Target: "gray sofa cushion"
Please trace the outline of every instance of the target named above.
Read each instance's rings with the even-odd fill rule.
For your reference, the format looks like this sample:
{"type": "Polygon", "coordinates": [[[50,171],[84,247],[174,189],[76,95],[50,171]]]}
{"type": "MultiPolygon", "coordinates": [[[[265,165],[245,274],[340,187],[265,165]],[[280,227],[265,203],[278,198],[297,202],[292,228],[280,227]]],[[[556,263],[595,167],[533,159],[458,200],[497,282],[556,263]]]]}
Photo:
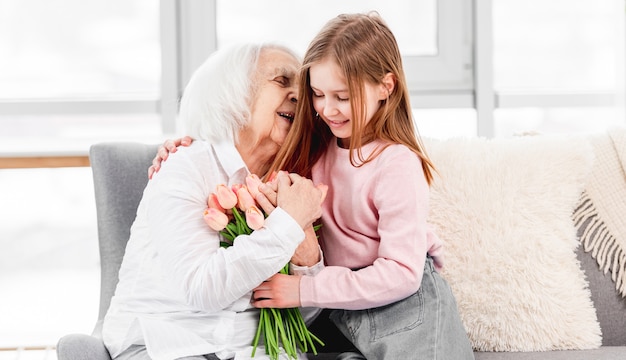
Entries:
{"type": "Polygon", "coordinates": [[[475,353],[475,360],[622,360],[626,359],[626,347],[608,347],[604,346],[599,349],[593,350],[550,351],[546,352],[482,352],[475,353]]]}
{"type": "Polygon", "coordinates": [[[100,306],[98,319],[102,320],[108,308],[117,283],[119,269],[130,233],[130,228],[136,216],[136,210],[143,194],[143,190],[148,182],[148,168],[156,154],[158,146],[135,143],[103,143],[93,145],[90,149],[90,162],[93,173],[94,187],[96,202],[98,232],[101,262],[101,283],[100,306]]]}
{"type": "Polygon", "coordinates": [[[62,337],[57,344],[57,358],[60,360],[111,360],[110,356],[102,341],[99,337],[91,336],[84,334],[70,334],[62,337]]]}
{"type": "MultiPolygon", "coordinates": [[[[585,272],[591,292],[591,296],[602,332],[602,346],[626,346],[626,299],[622,298],[615,288],[615,283],[612,281],[610,273],[605,275],[600,269],[595,259],[593,259],[590,253],[585,253],[581,246],[578,246],[577,255],[582,267],[585,272]]],[[[626,348],[622,358],[626,360],[626,348]]]]}

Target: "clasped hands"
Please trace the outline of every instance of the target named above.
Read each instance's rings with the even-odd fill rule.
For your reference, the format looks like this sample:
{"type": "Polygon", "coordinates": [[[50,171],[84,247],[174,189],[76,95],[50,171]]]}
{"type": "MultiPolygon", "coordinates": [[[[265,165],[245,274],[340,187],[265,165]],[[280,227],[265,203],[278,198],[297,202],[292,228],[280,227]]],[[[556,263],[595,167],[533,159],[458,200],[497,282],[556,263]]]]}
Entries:
{"type": "MultiPolygon", "coordinates": [[[[279,172],[275,180],[262,185],[259,189],[261,193],[256,200],[268,214],[279,206],[293,217],[303,228],[305,232],[305,238],[295,251],[291,263],[302,266],[312,266],[320,261],[320,251],[316,235],[312,225],[321,215],[321,205],[326,195],[328,187],[324,185],[313,185],[312,181],[296,174],[289,174],[285,172],[279,172]],[[312,219],[300,213],[311,213],[312,204],[320,204],[318,213],[314,213],[312,219]],[[298,219],[308,219],[303,223],[298,219]]],[[[301,277],[296,275],[275,274],[253,290],[252,305],[258,308],[291,308],[300,306],[300,295],[299,286],[301,277]]]]}

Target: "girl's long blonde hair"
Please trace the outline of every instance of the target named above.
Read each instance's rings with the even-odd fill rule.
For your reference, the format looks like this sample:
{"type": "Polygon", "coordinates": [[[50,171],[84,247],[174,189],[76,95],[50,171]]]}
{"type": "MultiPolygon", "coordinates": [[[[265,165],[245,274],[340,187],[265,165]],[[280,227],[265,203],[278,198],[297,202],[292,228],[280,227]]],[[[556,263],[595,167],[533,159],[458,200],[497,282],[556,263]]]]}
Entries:
{"type": "Polygon", "coordinates": [[[329,21],[312,41],[307,49],[300,74],[299,97],[294,123],[270,171],[284,170],[310,177],[313,166],[335,138],[329,128],[316,114],[312,100],[313,94],[310,84],[310,66],[327,59],[332,59],[340,68],[348,84],[352,114],[352,133],[349,146],[352,166],[360,166],[372,160],[384,149],[379,149],[365,159],[361,151],[361,146],[378,138],[389,144],[401,144],[407,146],[421,159],[424,172],[429,185],[433,178],[434,166],[425,152],[414,125],[409,95],[402,63],[401,55],[394,35],[376,12],[365,14],[343,14],[329,21]],[[395,76],[395,87],[368,123],[365,124],[366,109],[364,89],[364,83],[381,84],[384,77],[390,73],[395,76]]]}

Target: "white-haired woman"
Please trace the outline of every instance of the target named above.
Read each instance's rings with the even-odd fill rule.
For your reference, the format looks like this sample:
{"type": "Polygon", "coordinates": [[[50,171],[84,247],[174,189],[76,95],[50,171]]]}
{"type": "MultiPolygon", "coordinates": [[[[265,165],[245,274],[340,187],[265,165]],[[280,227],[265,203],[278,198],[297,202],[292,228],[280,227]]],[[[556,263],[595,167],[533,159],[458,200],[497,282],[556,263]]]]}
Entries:
{"type": "MultiPolygon", "coordinates": [[[[278,271],[290,260],[312,272],[323,265],[311,225],[321,214],[322,191],[308,180],[294,176],[281,175],[277,208],[264,209],[270,213],[264,227],[227,249],[221,248],[218,234],[205,224],[202,217],[209,195],[220,184],[231,185],[244,182],[248,174],[264,175],[288,132],[294,115],[296,98],[296,76],[300,62],[291,51],[281,46],[245,44],[217,51],[193,74],[182,98],[179,118],[186,134],[191,135],[197,141],[171,155],[148,184],[139,206],[119,275],[119,282],[104,320],[103,339],[113,359],[176,359],[181,358],[224,359],[249,357],[258,319],[258,310],[250,306],[251,290],[278,271]]],[[[255,359],[263,358],[260,350],[255,359]]]]}

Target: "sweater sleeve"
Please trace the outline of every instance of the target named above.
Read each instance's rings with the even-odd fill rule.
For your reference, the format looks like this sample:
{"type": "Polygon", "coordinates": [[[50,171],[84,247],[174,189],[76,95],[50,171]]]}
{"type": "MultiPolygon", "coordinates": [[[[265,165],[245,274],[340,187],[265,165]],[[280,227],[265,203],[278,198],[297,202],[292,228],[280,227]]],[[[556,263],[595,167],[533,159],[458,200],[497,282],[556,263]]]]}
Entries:
{"type": "MultiPolygon", "coordinates": [[[[417,291],[421,282],[428,246],[428,228],[427,224],[429,187],[425,179],[420,160],[417,156],[404,147],[399,152],[397,148],[389,153],[385,150],[378,160],[372,172],[362,168],[363,176],[370,176],[370,191],[357,196],[369,196],[378,220],[377,224],[373,225],[378,238],[371,241],[379,241],[373,263],[358,269],[351,269],[330,264],[315,276],[304,276],[301,281],[301,301],[303,306],[316,306],[329,308],[362,309],[385,305],[402,299],[417,291]]],[[[332,241],[341,242],[356,242],[346,233],[338,231],[332,234],[332,241]]],[[[336,209],[353,214],[359,210],[334,205],[336,209]]],[[[334,217],[341,219],[345,215],[340,211],[336,211],[334,217]]]]}

